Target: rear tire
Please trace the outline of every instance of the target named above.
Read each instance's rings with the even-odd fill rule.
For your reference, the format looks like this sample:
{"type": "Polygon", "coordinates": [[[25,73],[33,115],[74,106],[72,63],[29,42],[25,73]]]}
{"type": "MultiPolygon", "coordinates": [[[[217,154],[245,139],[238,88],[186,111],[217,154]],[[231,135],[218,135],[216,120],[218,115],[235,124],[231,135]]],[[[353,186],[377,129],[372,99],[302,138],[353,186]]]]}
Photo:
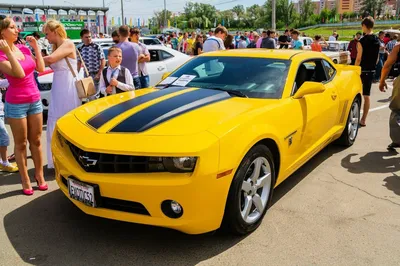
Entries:
{"type": "Polygon", "coordinates": [[[346,146],[348,147],[353,145],[355,141],[358,134],[360,115],[360,109],[361,105],[360,101],[358,97],[356,97],[353,101],[352,105],[349,112],[347,120],[346,125],[341,136],[338,140],[337,143],[340,145],[346,146]]]}
{"type": "Polygon", "coordinates": [[[275,170],[273,156],[269,148],[263,144],[258,144],[251,149],[244,157],[232,181],[226,205],[223,223],[224,228],[237,235],[245,235],[256,230],[261,223],[264,216],[271,203],[273,189],[275,182],[275,170]]]}

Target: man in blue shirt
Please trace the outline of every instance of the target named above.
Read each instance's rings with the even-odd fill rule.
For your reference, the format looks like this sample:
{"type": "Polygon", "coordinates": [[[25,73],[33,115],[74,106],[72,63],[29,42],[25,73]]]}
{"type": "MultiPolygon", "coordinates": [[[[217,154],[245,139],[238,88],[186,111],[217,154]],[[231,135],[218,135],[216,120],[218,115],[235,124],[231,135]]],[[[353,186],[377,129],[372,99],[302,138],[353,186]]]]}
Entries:
{"type": "Polygon", "coordinates": [[[299,50],[303,50],[304,49],[303,44],[303,42],[299,40],[299,36],[300,34],[297,30],[293,30],[291,34],[291,35],[293,42],[293,47],[292,45],[291,49],[299,50]]]}

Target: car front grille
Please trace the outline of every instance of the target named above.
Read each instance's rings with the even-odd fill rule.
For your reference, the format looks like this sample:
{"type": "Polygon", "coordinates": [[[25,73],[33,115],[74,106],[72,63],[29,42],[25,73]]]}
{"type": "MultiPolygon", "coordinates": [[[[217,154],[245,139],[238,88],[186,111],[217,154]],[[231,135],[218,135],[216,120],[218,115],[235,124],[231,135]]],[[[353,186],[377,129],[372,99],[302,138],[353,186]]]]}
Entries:
{"type": "Polygon", "coordinates": [[[140,156],[121,155],[113,154],[89,152],[83,150],[74,145],[68,141],[64,139],[65,143],[69,146],[73,156],[78,163],[86,172],[99,173],[141,173],[160,172],[164,172],[165,168],[162,161],[162,158],[158,157],[140,156]]]}

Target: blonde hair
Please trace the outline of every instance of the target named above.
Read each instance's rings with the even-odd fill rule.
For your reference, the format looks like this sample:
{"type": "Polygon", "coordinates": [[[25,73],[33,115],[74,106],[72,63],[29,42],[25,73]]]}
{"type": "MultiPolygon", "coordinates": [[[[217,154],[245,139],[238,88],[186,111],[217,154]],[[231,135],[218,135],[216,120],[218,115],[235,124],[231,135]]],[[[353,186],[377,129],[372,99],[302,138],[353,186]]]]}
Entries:
{"type": "MultiPolygon", "coordinates": [[[[43,25],[43,29],[42,32],[45,33],[45,30],[48,29],[52,32],[56,33],[57,35],[63,39],[67,39],[67,34],[63,24],[61,24],[61,22],[54,19],[50,19],[43,25]]],[[[53,44],[53,51],[57,49],[57,45],[55,44],[53,44]]]]}
{"type": "Polygon", "coordinates": [[[109,48],[108,53],[109,57],[113,52],[117,52],[122,53],[122,50],[120,48],[116,47],[112,46],[114,47],[109,48]]]}
{"type": "Polygon", "coordinates": [[[6,18],[0,20],[0,39],[3,39],[2,35],[1,37],[1,32],[6,29],[9,28],[10,25],[12,20],[8,15],[6,18]]]}

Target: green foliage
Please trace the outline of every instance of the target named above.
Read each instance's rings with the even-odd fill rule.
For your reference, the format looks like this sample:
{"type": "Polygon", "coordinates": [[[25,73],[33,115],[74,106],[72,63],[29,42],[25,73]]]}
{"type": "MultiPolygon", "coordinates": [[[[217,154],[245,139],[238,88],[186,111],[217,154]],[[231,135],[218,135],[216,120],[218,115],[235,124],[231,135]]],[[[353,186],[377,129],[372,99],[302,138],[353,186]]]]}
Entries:
{"type": "MultiPolygon", "coordinates": [[[[184,13],[179,16],[172,17],[172,12],[166,11],[167,20],[170,20],[170,25],[184,30],[201,28],[203,30],[209,30],[220,24],[225,26],[230,29],[234,28],[239,30],[250,29],[254,30],[260,28],[267,29],[271,27],[272,17],[272,0],[268,0],[262,5],[256,4],[246,8],[242,5],[235,5],[232,9],[220,11],[213,5],[195,2],[187,2],[184,8],[184,13]]],[[[321,24],[335,23],[340,21],[340,16],[335,8],[331,10],[325,9],[321,10],[319,15],[314,14],[314,4],[313,0],[307,0],[301,1],[300,14],[296,11],[292,0],[276,0],[276,29],[297,28],[321,24]]],[[[373,15],[384,15],[390,19],[390,14],[384,14],[385,0],[363,0],[361,14],[367,13],[373,15]]],[[[153,27],[162,27],[164,23],[164,11],[156,12],[151,20],[153,27]]],[[[342,15],[344,21],[354,21],[358,14],[354,12],[346,12],[342,15]]]]}

